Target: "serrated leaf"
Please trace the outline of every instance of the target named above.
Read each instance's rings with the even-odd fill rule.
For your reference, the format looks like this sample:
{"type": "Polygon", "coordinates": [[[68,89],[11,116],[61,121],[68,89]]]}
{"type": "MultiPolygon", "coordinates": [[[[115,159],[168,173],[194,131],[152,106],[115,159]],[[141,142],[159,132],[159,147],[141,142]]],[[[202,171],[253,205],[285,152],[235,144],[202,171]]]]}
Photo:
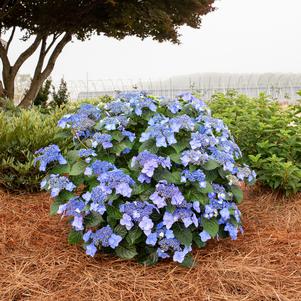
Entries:
{"type": "Polygon", "coordinates": [[[71,192],[64,190],[62,190],[56,198],[56,201],[61,202],[61,204],[65,203],[72,198],[75,197],[75,194],[71,192]]]}
{"type": "Polygon", "coordinates": [[[95,212],[92,211],[89,215],[85,217],[85,226],[88,227],[95,227],[99,225],[104,221],[103,217],[99,214],[95,212]]]}
{"type": "Polygon", "coordinates": [[[156,154],[158,150],[158,147],[157,147],[154,139],[150,139],[152,140],[148,140],[142,143],[139,148],[139,153],[145,151],[143,150],[148,150],[150,152],[154,154],[156,154]]]}
{"type": "Polygon", "coordinates": [[[149,266],[153,265],[157,263],[159,258],[158,257],[157,251],[154,251],[149,254],[143,257],[144,258],[139,258],[138,261],[139,263],[149,266]]]}
{"type": "Polygon", "coordinates": [[[69,164],[65,164],[63,165],[59,165],[55,167],[52,169],[51,169],[50,173],[55,174],[60,174],[60,175],[68,173],[67,174],[70,172],[70,166],[69,164]]]}
{"type": "Polygon", "coordinates": [[[169,155],[170,159],[174,162],[178,164],[181,164],[180,154],[176,153],[173,153],[169,155]]]}
{"type": "Polygon", "coordinates": [[[119,224],[114,228],[114,233],[119,235],[123,238],[125,237],[128,231],[126,230],[128,229],[124,228],[126,227],[119,224]]]}
{"type": "Polygon", "coordinates": [[[113,206],[107,206],[106,211],[107,211],[108,217],[112,218],[113,219],[117,220],[122,218],[122,214],[119,210],[119,209],[113,206]]]}
{"type": "Polygon", "coordinates": [[[213,218],[210,219],[202,218],[202,224],[203,228],[212,238],[216,236],[219,230],[219,225],[217,219],[213,218]]]}
{"type": "Polygon", "coordinates": [[[210,160],[204,164],[203,167],[206,170],[213,170],[219,167],[220,165],[219,163],[213,160],[210,160]]]}
{"type": "Polygon", "coordinates": [[[73,245],[76,244],[80,243],[82,240],[82,232],[80,231],[76,231],[73,229],[69,232],[68,239],[68,243],[73,245]]]}
{"type": "Polygon", "coordinates": [[[239,186],[232,186],[231,188],[231,192],[232,192],[235,199],[237,203],[241,203],[241,202],[243,199],[243,192],[240,188],[239,186]]]}
{"type": "Polygon", "coordinates": [[[50,205],[50,213],[49,213],[51,216],[56,215],[59,208],[59,207],[62,203],[55,201],[50,205]]]}
{"type": "Polygon", "coordinates": [[[202,241],[198,233],[193,233],[193,241],[198,248],[203,248],[206,244],[206,243],[202,241]]]}
{"type": "Polygon", "coordinates": [[[124,138],[124,137],[120,131],[113,131],[111,132],[110,133],[111,137],[112,135],[113,140],[115,140],[119,142],[123,140],[124,138]]]}
{"type": "Polygon", "coordinates": [[[185,199],[186,199],[192,202],[197,201],[204,205],[208,204],[209,202],[208,196],[202,192],[201,192],[196,189],[192,187],[192,188],[187,189],[187,192],[185,194],[185,199]]]}
{"type": "Polygon", "coordinates": [[[132,144],[130,141],[124,141],[119,143],[118,143],[113,146],[113,147],[109,149],[111,154],[112,153],[115,154],[119,156],[121,152],[127,148],[131,148],[132,144]]]}
{"type": "Polygon", "coordinates": [[[78,161],[80,162],[76,162],[71,168],[70,173],[71,176],[77,176],[83,174],[85,170],[87,165],[85,165],[87,164],[81,161],[78,161]]]}
{"type": "Polygon", "coordinates": [[[189,143],[190,139],[188,138],[183,138],[179,140],[178,139],[177,143],[172,145],[172,146],[179,155],[184,149],[185,149],[189,147],[189,143]]]}
{"type": "Polygon", "coordinates": [[[190,246],[192,242],[192,233],[190,229],[189,228],[185,228],[184,225],[180,225],[179,223],[175,223],[173,227],[173,231],[175,236],[180,242],[186,246],[190,246]]]}
{"type": "Polygon", "coordinates": [[[68,151],[66,155],[67,162],[68,160],[71,163],[73,163],[77,161],[79,157],[78,150],[70,150],[72,151],[68,151]]]}
{"type": "Polygon", "coordinates": [[[169,183],[177,184],[181,184],[181,177],[180,172],[172,172],[172,173],[165,169],[161,169],[161,168],[156,170],[153,177],[156,181],[165,180],[169,183]]]}
{"type": "Polygon", "coordinates": [[[141,237],[142,233],[143,233],[141,229],[137,227],[138,228],[131,229],[128,233],[126,237],[126,239],[129,244],[130,245],[134,245],[137,240],[141,237]]]}
{"type": "Polygon", "coordinates": [[[139,185],[136,184],[133,188],[132,191],[131,195],[139,195],[141,194],[149,188],[148,185],[143,184],[139,185]]]}
{"type": "Polygon", "coordinates": [[[135,246],[119,245],[115,250],[116,255],[120,257],[120,258],[127,259],[131,259],[135,257],[138,254],[136,250],[135,246]]]}

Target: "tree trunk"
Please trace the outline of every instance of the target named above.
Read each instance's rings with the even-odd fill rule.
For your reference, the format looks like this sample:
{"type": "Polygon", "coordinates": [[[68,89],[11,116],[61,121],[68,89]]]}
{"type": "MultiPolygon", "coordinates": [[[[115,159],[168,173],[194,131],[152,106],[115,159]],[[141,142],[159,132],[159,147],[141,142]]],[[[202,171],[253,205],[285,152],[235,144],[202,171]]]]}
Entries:
{"type": "Polygon", "coordinates": [[[29,89],[23,98],[19,105],[19,107],[27,108],[31,106],[39,91],[44,81],[45,80],[37,79],[33,79],[31,82],[31,84],[29,89]]]}
{"type": "Polygon", "coordinates": [[[14,100],[15,85],[14,87],[15,76],[12,76],[10,72],[8,75],[3,75],[4,91],[4,97],[10,99],[10,100],[14,100]]]}
{"type": "Polygon", "coordinates": [[[19,107],[27,108],[31,106],[39,91],[43,83],[50,75],[55,65],[55,63],[58,57],[67,43],[71,40],[72,36],[67,32],[58,44],[57,44],[49,58],[48,62],[46,66],[42,72],[43,63],[48,50],[44,47],[47,46],[42,44],[39,60],[29,89],[26,94],[23,98],[19,105],[19,107]]]}
{"type": "Polygon", "coordinates": [[[13,101],[14,99],[15,86],[14,85],[16,76],[19,70],[23,64],[35,51],[38,47],[42,38],[40,35],[37,35],[35,39],[31,45],[23,52],[20,55],[17,59],[14,65],[11,65],[10,61],[8,57],[8,51],[9,47],[14,35],[15,31],[15,26],[12,31],[11,36],[6,44],[1,38],[1,30],[0,33],[0,56],[2,63],[2,80],[3,78],[2,92],[1,90],[3,97],[7,98],[13,101]]]}

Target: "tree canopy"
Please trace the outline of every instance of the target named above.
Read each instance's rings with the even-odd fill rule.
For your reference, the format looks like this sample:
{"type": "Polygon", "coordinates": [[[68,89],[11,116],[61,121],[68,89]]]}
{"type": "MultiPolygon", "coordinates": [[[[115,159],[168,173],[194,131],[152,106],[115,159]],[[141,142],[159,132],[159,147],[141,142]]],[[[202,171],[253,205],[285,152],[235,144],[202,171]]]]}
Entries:
{"type": "MultiPolygon", "coordinates": [[[[32,83],[39,77],[39,87],[51,72],[58,56],[64,47],[73,37],[84,40],[95,34],[121,39],[127,36],[136,36],[143,39],[149,37],[159,41],[169,41],[179,43],[179,35],[178,30],[180,26],[185,25],[195,28],[199,28],[201,24],[201,17],[214,10],[213,4],[215,0],[165,0],[161,1],[155,0],[42,0],[38,1],[32,0],[5,0],[0,2],[0,33],[11,31],[11,35],[8,41],[0,43],[0,55],[3,65],[3,72],[4,92],[11,89],[9,82],[14,78],[21,65],[40,47],[40,56],[32,83]],[[21,58],[16,66],[12,65],[8,59],[7,53],[16,28],[20,29],[23,33],[23,39],[26,40],[35,35],[34,43],[21,54],[21,58]],[[49,69],[44,59],[49,54],[49,69]],[[47,72],[42,73],[44,64],[47,72]],[[5,68],[5,65],[13,69],[5,68]]],[[[29,93],[29,97],[35,96],[37,92],[35,88],[33,93],[29,93]]],[[[10,98],[14,93],[6,93],[10,98]]]]}

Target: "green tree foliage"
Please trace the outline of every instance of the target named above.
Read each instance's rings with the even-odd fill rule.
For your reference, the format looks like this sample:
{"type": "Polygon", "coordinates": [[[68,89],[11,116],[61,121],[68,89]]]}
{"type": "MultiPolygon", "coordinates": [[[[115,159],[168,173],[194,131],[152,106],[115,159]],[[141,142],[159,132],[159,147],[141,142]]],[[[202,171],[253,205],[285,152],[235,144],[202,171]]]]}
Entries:
{"type": "Polygon", "coordinates": [[[52,98],[53,98],[51,103],[49,104],[53,107],[60,107],[64,105],[68,102],[70,98],[70,93],[69,95],[67,84],[65,80],[63,79],[62,78],[57,92],[53,86],[52,98]]]}
{"type": "Polygon", "coordinates": [[[195,28],[199,28],[201,24],[201,17],[214,10],[213,6],[214,0],[167,0],[163,1],[151,0],[110,0],[106,1],[100,0],[46,0],[42,1],[22,0],[0,1],[0,31],[1,35],[9,30],[10,36],[7,42],[0,43],[0,57],[3,63],[2,78],[0,93],[8,98],[13,99],[14,95],[14,81],[17,73],[26,60],[39,49],[38,59],[30,88],[19,105],[27,108],[36,96],[43,82],[48,78],[54,67],[56,60],[66,44],[74,38],[85,40],[95,34],[121,39],[127,36],[136,36],[143,39],[147,37],[151,37],[161,42],[165,41],[178,42],[178,30],[180,26],[185,25],[195,28]],[[31,45],[21,53],[14,65],[9,60],[8,51],[15,34],[18,30],[22,30],[24,40],[31,38],[31,45]]]}

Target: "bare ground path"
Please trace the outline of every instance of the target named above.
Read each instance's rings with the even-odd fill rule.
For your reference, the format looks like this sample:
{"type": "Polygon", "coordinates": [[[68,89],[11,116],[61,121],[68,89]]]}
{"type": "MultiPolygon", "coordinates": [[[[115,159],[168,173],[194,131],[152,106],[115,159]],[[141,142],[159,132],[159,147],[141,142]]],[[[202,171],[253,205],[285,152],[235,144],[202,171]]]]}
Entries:
{"type": "Polygon", "coordinates": [[[68,228],[65,221],[61,221],[59,217],[50,217],[48,213],[50,201],[48,194],[24,195],[13,195],[0,191],[0,300],[6,301],[15,300],[73,300],[102,300],[106,301],[115,300],[162,300],[239,301],[259,301],[263,300],[276,301],[301,301],[301,196],[296,196],[290,200],[285,200],[269,192],[249,192],[247,198],[241,207],[244,214],[245,234],[240,236],[238,240],[234,242],[227,240],[209,243],[208,247],[194,252],[198,267],[191,270],[179,267],[172,263],[164,262],[152,267],[144,267],[131,261],[125,261],[105,255],[100,255],[95,259],[87,257],[81,248],[67,245],[66,239],[68,228]]]}

